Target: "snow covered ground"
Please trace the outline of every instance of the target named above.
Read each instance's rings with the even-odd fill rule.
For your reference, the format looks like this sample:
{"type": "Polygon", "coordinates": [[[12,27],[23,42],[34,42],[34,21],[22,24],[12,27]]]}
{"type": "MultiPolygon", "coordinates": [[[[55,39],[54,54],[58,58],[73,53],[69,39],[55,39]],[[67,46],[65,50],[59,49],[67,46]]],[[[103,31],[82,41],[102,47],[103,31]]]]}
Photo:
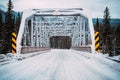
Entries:
{"type": "Polygon", "coordinates": [[[47,51],[41,51],[32,53],[20,54],[15,54],[9,53],[5,55],[6,54],[0,54],[0,66],[2,66],[8,64],[13,63],[17,61],[20,61],[24,59],[38,55],[42,53],[44,53],[50,50],[45,50],[47,51]]]}
{"type": "Polygon", "coordinates": [[[120,66],[119,63],[117,63],[113,61],[100,57],[99,58],[99,53],[98,55],[94,54],[89,54],[89,53],[72,50],[66,50],[52,49],[51,51],[41,54],[19,61],[9,64],[1,66],[0,67],[0,80],[120,80],[120,71],[109,66],[110,65],[117,64],[118,68],[120,66]],[[108,62],[110,64],[105,64],[108,62]]]}
{"type": "MultiPolygon", "coordinates": [[[[120,55],[116,56],[109,57],[109,55],[108,54],[104,54],[104,57],[108,58],[112,60],[114,60],[120,62],[120,55]]],[[[101,54],[102,54],[102,53],[101,52],[101,54]]]]}

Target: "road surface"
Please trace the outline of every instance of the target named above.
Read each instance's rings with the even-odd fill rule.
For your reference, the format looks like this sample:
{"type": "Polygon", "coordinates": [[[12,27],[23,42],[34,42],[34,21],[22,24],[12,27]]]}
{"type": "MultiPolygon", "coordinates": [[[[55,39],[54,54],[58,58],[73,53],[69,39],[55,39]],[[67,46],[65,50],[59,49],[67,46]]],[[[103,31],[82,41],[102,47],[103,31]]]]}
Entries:
{"type": "Polygon", "coordinates": [[[103,64],[99,63],[98,62],[93,60],[88,57],[82,56],[81,54],[85,54],[86,53],[80,52],[82,53],[80,54],[72,50],[54,50],[54,49],[50,51],[49,52],[34,56],[35,57],[28,58],[21,61],[16,62],[2,66],[0,68],[0,80],[120,80],[120,72],[117,71],[103,64]]]}

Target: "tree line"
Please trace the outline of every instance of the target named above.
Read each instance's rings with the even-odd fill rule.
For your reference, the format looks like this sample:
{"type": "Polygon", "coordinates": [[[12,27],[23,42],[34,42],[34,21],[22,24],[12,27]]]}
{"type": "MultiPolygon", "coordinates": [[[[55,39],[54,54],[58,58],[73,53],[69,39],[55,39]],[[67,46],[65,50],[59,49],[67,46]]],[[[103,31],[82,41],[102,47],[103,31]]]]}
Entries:
{"type": "Polygon", "coordinates": [[[12,41],[11,43],[12,34],[11,36],[12,32],[16,32],[14,33],[18,34],[18,32],[21,20],[21,14],[22,13],[13,11],[13,4],[11,0],[9,0],[7,5],[8,7],[6,12],[4,14],[1,9],[0,11],[0,53],[6,54],[7,53],[11,52],[11,45],[12,41]],[[5,16],[5,20],[3,17],[3,13],[5,16]]]}
{"type": "Polygon", "coordinates": [[[110,24],[110,11],[108,7],[106,7],[104,11],[103,21],[101,25],[99,22],[99,21],[98,17],[96,20],[96,24],[94,26],[95,31],[98,31],[100,35],[99,34],[100,38],[100,46],[101,52],[105,54],[107,53],[110,55],[108,56],[120,55],[120,23],[118,26],[114,27],[113,28],[110,24]]]}

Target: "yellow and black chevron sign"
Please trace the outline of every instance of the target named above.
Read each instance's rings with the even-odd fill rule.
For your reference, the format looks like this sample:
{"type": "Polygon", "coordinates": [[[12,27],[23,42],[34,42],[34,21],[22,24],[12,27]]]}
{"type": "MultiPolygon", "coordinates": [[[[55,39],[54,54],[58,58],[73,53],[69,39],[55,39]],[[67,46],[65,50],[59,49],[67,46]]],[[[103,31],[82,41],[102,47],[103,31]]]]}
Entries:
{"type": "Polygon", "coordinates": [[[95,32],[95,51],[100,52],[100,43],[99,32],[95,32]]]}
{"type": "Polygon", "coordinates": [[[15,54],[16,52],[16,35],[13,31],[12,36],[12,53],[15,54]]]}

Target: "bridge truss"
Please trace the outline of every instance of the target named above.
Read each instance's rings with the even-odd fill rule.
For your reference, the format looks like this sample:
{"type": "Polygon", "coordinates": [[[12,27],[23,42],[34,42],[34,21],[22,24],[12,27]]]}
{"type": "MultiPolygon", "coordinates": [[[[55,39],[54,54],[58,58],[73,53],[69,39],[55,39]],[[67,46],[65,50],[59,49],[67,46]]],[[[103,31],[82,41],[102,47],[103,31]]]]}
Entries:
{"type": "Polygon", "coordinates": [[[94,32],[93,28],[92,19],[90,17],[86,16],[85,15],[81,9],[77,8],[75,9],[36,9],[25,11],[24,10],[21,24],[17,40],[17,52],[20,53],[23,46],[36,47],[50,47],[50,38],[53,36],[68,36],[72,39],[71,43],[71,47],[75,47],[90,46],[92,51],[94,51],[94,36],[93,38],[94,32]]]}

